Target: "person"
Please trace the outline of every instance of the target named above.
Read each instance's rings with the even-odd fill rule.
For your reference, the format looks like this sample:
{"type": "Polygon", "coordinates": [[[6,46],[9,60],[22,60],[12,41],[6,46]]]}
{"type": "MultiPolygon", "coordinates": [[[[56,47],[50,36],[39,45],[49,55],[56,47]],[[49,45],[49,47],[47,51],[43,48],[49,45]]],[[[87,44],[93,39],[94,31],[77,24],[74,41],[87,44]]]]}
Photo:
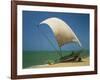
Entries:
{"type": "Polygon", "coordinates": [[[82,58],[80,56],[78,59],[78,62],[81,62],[82,60],[82,58]]]}

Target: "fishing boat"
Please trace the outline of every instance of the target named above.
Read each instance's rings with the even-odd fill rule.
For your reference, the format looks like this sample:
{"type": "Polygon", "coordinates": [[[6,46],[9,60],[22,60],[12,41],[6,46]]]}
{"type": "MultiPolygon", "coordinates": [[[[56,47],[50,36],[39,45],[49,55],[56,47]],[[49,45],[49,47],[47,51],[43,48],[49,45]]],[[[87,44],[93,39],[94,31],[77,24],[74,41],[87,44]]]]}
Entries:
{"type": "Polygon", "coordinates": [[[63,62],[74,61],[81,61],[81,57],[78,55],[80,55],[80,51],[79,54],[73,56],[74,52],[72,52],[71,56],[69,55],[70,56],[66,55],[68,56],[63,56],[62,54],[62,50],[61,49],[63,45],[66,45],[71,43],[75,43],[79,44],[80,47],[82,47],[82,45],[78,38],[74,32],[68,24],[63,20],[59,18],[55,17],[50,17],[52,18],[48,18],[42,21],[40,24],[46,24],[50,27],[48,28],[51,28],[52,31],[58,44],[59,48],[59,52],[57,52],[60,57],[59,62],[63,62]]]}

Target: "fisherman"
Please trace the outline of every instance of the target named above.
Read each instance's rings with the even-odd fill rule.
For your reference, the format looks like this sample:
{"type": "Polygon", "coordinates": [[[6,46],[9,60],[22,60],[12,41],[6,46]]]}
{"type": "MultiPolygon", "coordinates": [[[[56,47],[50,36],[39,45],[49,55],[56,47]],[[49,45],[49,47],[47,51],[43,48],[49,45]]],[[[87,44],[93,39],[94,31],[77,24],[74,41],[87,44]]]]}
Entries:
{"type": "Polygon", "coordinates": [[[78,59],[78,62],[82,62],[82,58],[80,56],[78,59]]]}

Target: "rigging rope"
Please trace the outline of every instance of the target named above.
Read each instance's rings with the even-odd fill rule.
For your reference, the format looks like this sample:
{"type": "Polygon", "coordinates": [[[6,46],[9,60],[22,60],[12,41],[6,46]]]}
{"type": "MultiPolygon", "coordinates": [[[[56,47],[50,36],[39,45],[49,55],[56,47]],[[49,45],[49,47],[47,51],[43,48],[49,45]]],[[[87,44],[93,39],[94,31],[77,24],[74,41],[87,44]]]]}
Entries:
{"type": "Polygon", "coordinates": [[[62,56],[61,49],[60,47],[60,52],[57,50],[52,42],[47,36],[48,35],[44,35],[46,34],[41,30],[39,29],[39,25],[38,28],[39,32],[43,34],[44,36],[52,46],[56,51],[59,55],[61,58],[62,56]]]}

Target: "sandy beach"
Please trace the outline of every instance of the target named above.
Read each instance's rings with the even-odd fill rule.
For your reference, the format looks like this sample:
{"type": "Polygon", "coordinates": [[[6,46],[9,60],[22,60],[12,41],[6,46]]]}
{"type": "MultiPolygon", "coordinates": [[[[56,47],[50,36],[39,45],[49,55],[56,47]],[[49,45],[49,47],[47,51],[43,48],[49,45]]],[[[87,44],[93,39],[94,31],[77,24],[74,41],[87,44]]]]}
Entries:
{"type": "Polygon", "coordinates": [[[49,65],[51,64],[38,65],[30,67],[31,68],[47,68],[51,67],[49,68],[54,67],[67,67],[80,66],[85,66],[89,65],[89,58],[84,58],[83,57],[82,62],[69,62],[59,63],[53,64],[49,65]]]}

